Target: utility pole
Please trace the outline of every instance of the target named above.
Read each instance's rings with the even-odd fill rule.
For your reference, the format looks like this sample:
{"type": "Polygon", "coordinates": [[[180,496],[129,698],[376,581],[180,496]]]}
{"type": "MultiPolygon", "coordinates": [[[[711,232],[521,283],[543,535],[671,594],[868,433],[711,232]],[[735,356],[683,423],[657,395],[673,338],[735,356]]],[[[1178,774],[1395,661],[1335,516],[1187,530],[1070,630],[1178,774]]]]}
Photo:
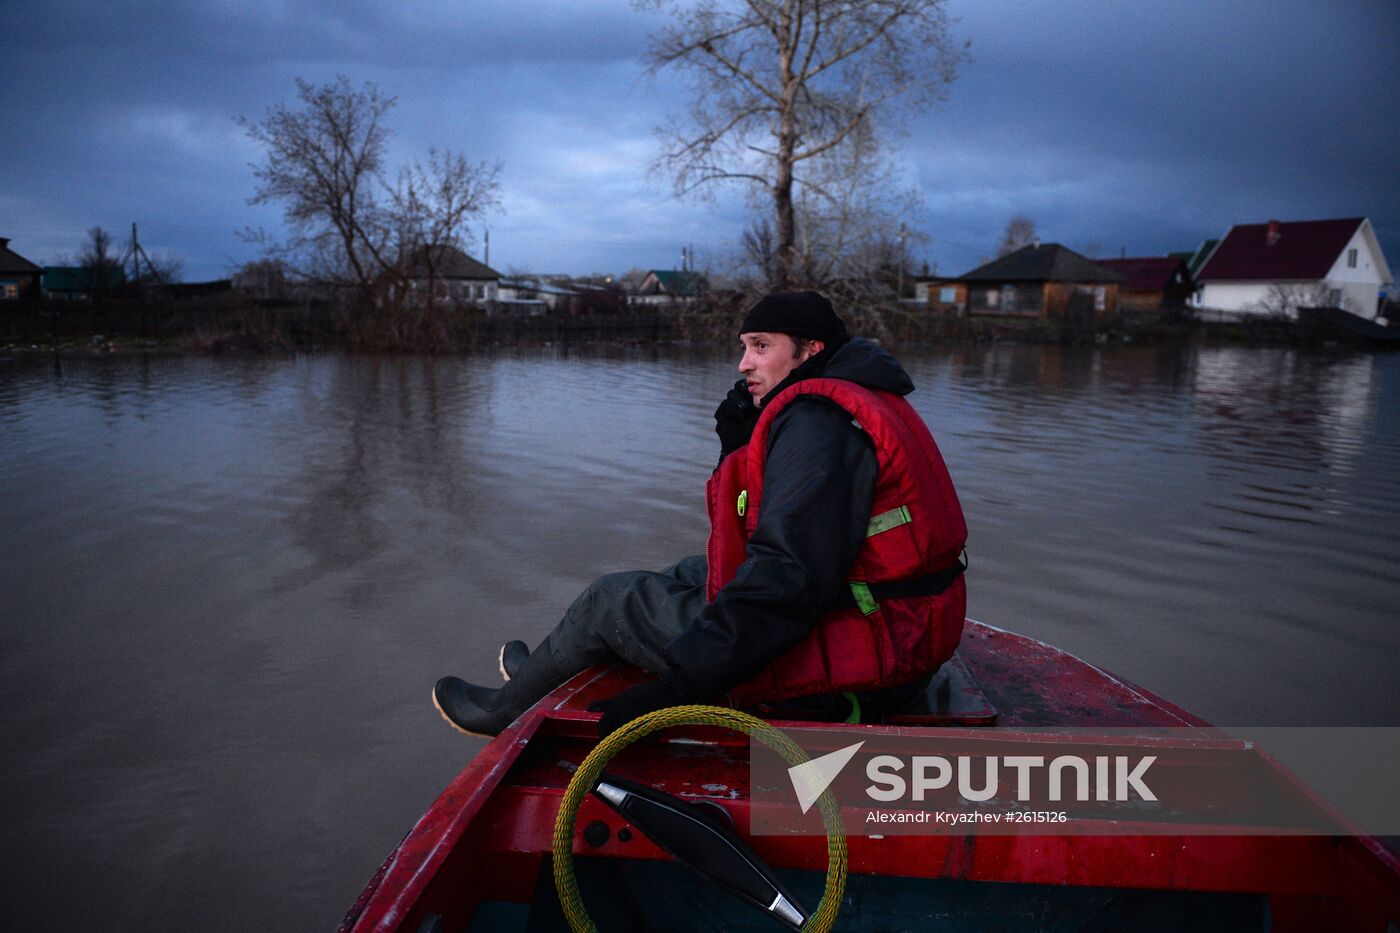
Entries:
{"type": "Polygon", "coordinates": [[[905,259],[905,245],[908,232],[905,223],[901,221],[898,232],[899,253],[898,257],[897,300],[903,301],[903,286],[905,259]]]}
{"type": "Polygon", "coordinates": [[[138,284],[142,281],[141,263],[144,259],[147,272],[154,283],[158,277],[153,264],[139,243],[137,232],[137,225],[134,221],[131,226],[131,237],[128,249],[122,260],[123,267],[130,261],[132,272],[132,284],[138,284]]]}

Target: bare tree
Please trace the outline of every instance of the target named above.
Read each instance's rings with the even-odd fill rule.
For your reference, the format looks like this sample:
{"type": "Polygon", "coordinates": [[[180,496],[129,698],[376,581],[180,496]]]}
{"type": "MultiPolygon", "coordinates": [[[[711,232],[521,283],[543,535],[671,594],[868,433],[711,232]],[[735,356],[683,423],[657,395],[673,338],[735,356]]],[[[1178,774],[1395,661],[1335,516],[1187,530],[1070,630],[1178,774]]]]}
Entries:
{"type": "Polygon", "coordinates": [[[751,222],[744,230],[742,236],[743,257],[748,266],[755,270],[764,283],[774,282],[776,275],[774,240],[772,226],[766,217],[761,217],[751,222]]]}
{"type": "Polygon", "coordinates": [[[386,150],[390,132],[384,121],[396,102],[369,82],[356,89],[344,76],[320,87],[298,79],[298,106],[277,105],[260,121],[239,118],[247,135],[265,149],[264,160],[252,167],[258,183],[250,204],[281,203],[291,237],[280,243],[261,230],[250,233],[283,268],[304,282],[354,288],[366,306],[389,311],[390,340],[408,339],[400,312],[416,303],[418,277],[426,274],[428,311],[424,319],[431,323],[441,259],[449,247],[464,248],[471,240],[466,221],[498,206],[499,163],[473,163],[457,152],[430,149],[426,163],[415,162],[399,170],[392,184],[386,181],[386,150]]]}
{"type": "Polygon", "coordinates": [[[868,132],[861,131],[847,144],[815,159],[798,201],[797,279],[815,287],[859,292],[850,297],[865,300],[893,297],[901,290],[903,261],[909,241],[922,242],[928,238],[903,220],[918,213],[923,201],[916,189],[900,189],[897,172],[868,132]]]}
{"type": "Polygon", "coordinates": [[[147,261],[147,266],[151,281],[155,284],[166,285],[178,283],[182,281],[184,273],[184,262],[179,256],[168,252],[162,252],[149,257],[147,261]]]}
{"type": "Polygon", "coordinates": [[[112,240],[109,232],[100,226],[93,226],[87,232],[87,240],[72,262],[80,271],[84,288],[91,302],[100,302],[114,285],[120,284],[121,261],[112,251],[112,240]]]}
{"type": "Polygon", "coordinates": [[[1341,305],[1340,292],[1322,282],[1275,283],[1269,286],[1264,297],[1255,303],[1255,309],[1275,318],[1295,318],[1300,307],[1332,307],[1341,305]]]}
{"type": "Polygon", "coordinates": [[[648,270],[637,267],[631,267],[618,278],[618,283],[629,292],[638,292],[649,274],[648,270]]]}
{"type": "MultiPolygon", "coordinates": [[[[377,192],[389,132],[382,121],[396,100],[383,96],[371,82],[356,90],[343,75],[331,84],[316,86],[297,78],[300,109],[278,104],[259,122],[238,118],[248,137],[266,149],[264,161],[252,167],[259,184],[250,204],[283,203],[285,221],[294,234],[286,249],[289,254],[306,253],[342,266],[365,293],[372,293],[380,269],[389,264],[383,254],[385,237],[377,192]]],[[[340,279],[340,270],[317,269],[340,279]]]]}
{"type": "Polygon", "coordinates": [[[1035,222],[1027,215],[1018,213],[1009,220],[1004,231],[1002,239],[997,249],[997,258],[1005,256],[1035,242],[1037,238],[1035,222]]]}
{"type": "Polygon", "coordinates": [[[286,300],[292,297],[293,289],[286,265],[279,260],[266,258],[248,261],[233,269],[231,276],[233,285],[253,299],[261,301],[286,300]]]}
{"type": "Polygon", "coordinates": [[[666,148],[657,165],[673,174],[677,192],[685,194],[718,182],[737,181],[749,185],[772,206],[775,237],[774,285],[792,285],[798,274],[799,223],[795,189],[805,183],[807,166],[860,138],[875,140],[877,127],[890,126],[898,104],[900,115],[928,107],[944,97],[967,48],[952,41],[943,0],[633,0],[639,8],[673,10],[672,22],[655,35],[649,61],[653,72],[672,66],[694,77],[694,95],[687,119],[674,121],[662,130],[666,148]]]}
{"type": "Polygon", "coordinates": [[[416,162],[402,169],[392,193],[392,210],[390,216],[399,255],[399,265],[415,279],[423,281],[426,291],[422,306],[425,321],[430,330],[435,331],[439,280],[450,248],[460,248],[470,236],[466,228],[469,219],[499,206],[498,191],[500,163],[472,165],[461,154],[430,149],[426,165],[416,162]]]}

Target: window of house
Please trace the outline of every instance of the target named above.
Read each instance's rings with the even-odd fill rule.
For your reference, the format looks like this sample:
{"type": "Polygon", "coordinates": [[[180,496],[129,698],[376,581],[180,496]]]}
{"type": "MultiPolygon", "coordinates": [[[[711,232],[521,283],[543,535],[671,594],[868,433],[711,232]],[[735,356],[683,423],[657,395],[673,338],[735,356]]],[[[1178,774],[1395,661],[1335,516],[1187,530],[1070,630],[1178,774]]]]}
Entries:
{"type": "Polygon", "coordinates": [[[0,299],[7,300],[17,300],[19,296],[18,284],[11,281],[0,283],[0,299]]]}
{"type": "Polygon", "coordinates": [[[956,289],[952,287],[945,287],[940,289],[939,294],[939,300],[943,303],[955,303],[956,299],[956,289]]]}
{"type": "Polygon", "coordinates": [[[988,290],[986,294],[986,307],[994,309],[999,307],[999,303],[1000,293],[994,288],[988,290]]]}
{"type": "Polygon", "coordinates": [[[1098,286],[1094,290],[1095,311],[1104,311],[1106,307],[1106,288],[1102,286],[1098,286]]]}
{"type": "Polygon", "coordinates": [[[1357,249],[1354,248],[1347,251],[1347,264],[1348,268],[1357,268],[1358,253],[1357,249]]]}
{"type": "Polygon", "coordinates": [[[1329,307],[1337,308],[1341,306],[1341,290],[1336,288],[1328,289],[1328,303],[1329,307]]]}
{"type": "Polygon", "coordinates": [[[1015,297],[1015,288],[1010,285],[1003,285],[1001,291],[1001,303],[1003,310],[1010,311],[1014,311],[1016,306],[1015,297]]]}

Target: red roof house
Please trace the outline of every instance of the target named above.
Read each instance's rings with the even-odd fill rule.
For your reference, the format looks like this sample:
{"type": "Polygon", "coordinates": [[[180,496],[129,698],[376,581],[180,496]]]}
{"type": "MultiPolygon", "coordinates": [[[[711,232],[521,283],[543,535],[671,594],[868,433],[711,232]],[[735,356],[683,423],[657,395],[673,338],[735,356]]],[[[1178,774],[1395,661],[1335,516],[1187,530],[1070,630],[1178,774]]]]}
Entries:
{"type": "Polygon", "coordinates": [[[1363,217],[1325,220],[1234,225],[1215,247],[1197,274],[1199,308],[1241,316],[1255,314],[1295,315],[1298,306],[1335,306],[1370,319],[1376,317],[1380,293],[1392,283],[1391,272],[1369,221],[1363,217]]]}
{"type": "Polygon", "coordinates": [[[1157,257],[1153,256],[1094,260],[1097,264],[1119,275],[1123,280],[1119,288],[1119,308],[1126,311],[1155,311],[1184,307],[1193,291],[1187,262],[1179,257],[1157,257]]]}

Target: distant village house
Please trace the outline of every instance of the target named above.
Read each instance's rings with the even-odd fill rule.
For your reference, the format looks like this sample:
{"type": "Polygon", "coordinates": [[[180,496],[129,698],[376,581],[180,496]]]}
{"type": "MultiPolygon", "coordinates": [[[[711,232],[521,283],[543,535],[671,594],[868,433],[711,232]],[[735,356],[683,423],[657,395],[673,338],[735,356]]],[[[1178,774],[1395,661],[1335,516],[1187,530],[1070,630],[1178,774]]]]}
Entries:
{"type": "Polygon", "coordinates": [[[1333,306],[1372,320],[1380,314],[1383,292],[1394,283],[1392,275],[1369,220],[1363,217],[1350,218],[1294,222],[1270,222],[1232,226],[1203,264],[1197,277],[1198,291],[1194,303],[1197,308],[1241,317],[1266,314],[1295,316],[1299,306],[1333,306]]]}
{"type": "Polygon", "coordinates": [[[114,265],[99,269],[83,267],[57,266],[47,266],[43,268],[42,288],[45,296],[52,300],[67,301],[86,301],[121,288],[127,283],[125,270],[122,266],[114,265]]]}
{"type": "Polygon", "coordinates": [[[1170,257],[1183,259],[1187,264],[1190,281],[1195,283],[1200,270],[1211,253],[1219,242],[1219,239],[1205,239],[1195,251],[1169,253],[1170,257]]]}
{"type": "Polygon", "coordinates": [[[915,304],[928,306],[934,313],[946,315],[960,315],[965,313],[967,301],[967,284],[955,278],[937,277],[921,277],[915,280],[915,304]]]}
{"type": "Polygon", "coordinates": [[[966,313],[970,315],[1021,318],[1069,319],[1088,321],[1111,317],[1117,313],[1120,276],[1061,244],[1036,242],[958,277],[952,285],[938,283],[940,297],[947,293],[942,290],[960,284],[966,287],[966,313]]]}
{"type": "Polygon", "coordinates": [[[532,313],[555,312],[569,312],[581,294],[578,290],[555,284],[545,280],[508,277],[499,281],[499,302],[514,303],[522,307],[527,303],[534,309],[532,313]]]}
{"type": "Polygon", "coordinates": [[[702,273],[685,270],[650,270],[635,293],[630,298],[630,303],[645,305],[663,305],[677,303],[690,303],[708,290],[708,281],[702,273]]]}
{"type": "Polygon", "coordinates": [[[409,276],[414,292],[425,292],[431,285],[436,300],[457,303],[472,303],[482,305],[495,301],[500,297],[499,290],[501,274],[452,245],[420,247],[411,264],[409,276]]]}
{"type": "Polygon", "coordinates": [[[1096,264],[1116,274],[1122,279],[1118,292],[1118,309],[1129,312],[1157,312],[1183,309],[1191,299],[1194,289],[1187,261],[1179,257],[1149,257],[1097,259],[1096,264]]]}
{"type": "Polygon", "coordinates": [[[37,300],[41,295],[43,268],[10,249],[8,238],[0,238],[0,301],[26,301],[37,300]]]}

